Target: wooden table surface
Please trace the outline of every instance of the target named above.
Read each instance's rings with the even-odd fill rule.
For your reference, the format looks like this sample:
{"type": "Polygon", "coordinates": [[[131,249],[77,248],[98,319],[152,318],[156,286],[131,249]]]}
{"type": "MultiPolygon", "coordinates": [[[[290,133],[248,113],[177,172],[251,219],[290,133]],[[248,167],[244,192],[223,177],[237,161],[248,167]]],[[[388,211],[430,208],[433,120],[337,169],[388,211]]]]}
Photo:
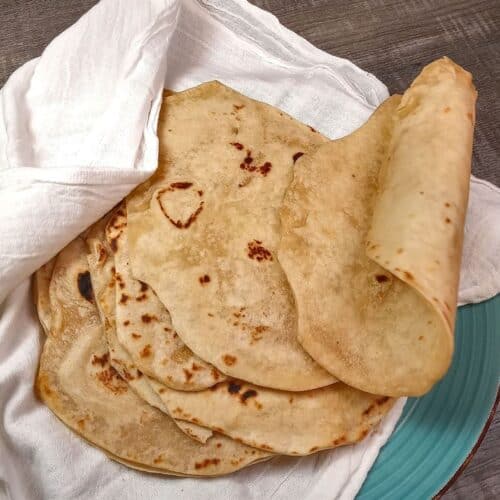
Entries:
{"type": "MultiPolygon", "coordinates": [[[[473,73],[479,93],[473,163],[473,173],[500,186],[500,126],[498,122],[500,114],[500,0],[252,0],[255,4],[274,13],[282,23],[325,51],[351,60],[366,70],[372,72],[387,85],[391,93],[403,91],[426,63],[446,54],[473,73]]],[[[75,21],[97,1],[94,0],[0,0],[0,87],[16,68],[28,60],[39,55],[50,40],[75,21]]],[[[444,499],[500,499],[500,419],[498,411],[483,442],[464,471],[445,494],[444,499]]]]}

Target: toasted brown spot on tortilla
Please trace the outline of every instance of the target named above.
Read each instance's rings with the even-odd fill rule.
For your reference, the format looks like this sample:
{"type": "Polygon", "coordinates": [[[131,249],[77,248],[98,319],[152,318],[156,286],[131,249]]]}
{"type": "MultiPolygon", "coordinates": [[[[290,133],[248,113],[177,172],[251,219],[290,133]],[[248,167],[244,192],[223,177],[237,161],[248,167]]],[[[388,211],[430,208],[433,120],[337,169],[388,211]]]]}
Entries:
{"type": "Polygon", "coordinates": [[[151,355],[151,344],[146,344],[146,345],[140,352],[140,356],[143,357],[147,357],[151,355]]]}
{"type": "Polygon", "coordinates": [[[142,337],[143,336],[139,334],[134,332],[135,333],[131,333],[131,335],[134,339],[138,339],[142,337]]]}
{"type": "Polygon", "coordinates": [[[262,241],[257,240],[253,240],[247,244],[247,253],[248,257],[259,262],[266,260],[271,262],[273,259],[271,252],[262,246],[262,241]]]}
{"type": "Polygon", "coordinates": [[[122,293],[120,300],[120,304],[126,304],[130,297],[126,294],[122,293]]]}
{"type": "Polygon", "coordinates": [[[92,361],[92,365],[99,365],[102,367],[103,367],[108,363],[109,357],[109,353],[105,353],[101,356],[93,355],[92,361]]]}
{"type": "Polygon", "coordinates": [[[186,189],[190,188],[193,184],[192,182],[175,182],[170,184],[170,187],[174,189],[186,189]]]}
{"type": "Polygon", "coordinates": [[[91,279],[90,272],[86,271],[78,274],[77,281],[78,289],[81,296],[89,302],[93,302],[94,297],[93,292],[91,279]]]}
{"type": "Polygon", "coordinates": [[[239,393],[240,389],[241,389],[241,385],[234,382],[230,382],[227,387],[229,393],[234,394],[239,393]]]}
{"type": "Polygon", "coordinates": [[[444,113],[449,113],[447,112],[451,111],[451,108],[448,106],[447,106],[443,109],[444,113]]]}
{"type": "Polygon", "coordinates": [[[183,370],[185,377],[186,381],[189,382],[193,376],[193,374],[188,370],[184,368],[183,370]]]}
{"type": "Polygon", "coordinates": [[[297,163],[296,162],[300,157],[304,155],[304,153],[302,152],[296,152],[293,156],[293,163],[297,163]]]}
{"type": "Polygon", "coordinates": [[[448,216],[447,218],[446,216],[445,221],[447,224],[451,223],[451,220],[448,216]]]}
{"type": "Polygon", "coordinates": [[[220,463],[220,459],[216,458],[211,458],[213,459],[206,458],[208,459],[205,459],[201,462],[196,462],[195,465],[195,469],[199,470],[208,467],[212,465],[216,466],[220,463]]]}
{"type": "Polygon", "coordinates": [[[240,143],[236,142],[232,142],[229,144],[233,145],[236,149],[241,150],[245,147],[240,143]]]}
{"type": "Polygon", "coordinates": [[[238,359],[234,356],[227,354],[223,356],[223,361],[227,366],[231,366],[235,364],[237,360],[238,359]]]}
{"type": "Polygon", "coordinates": [[[209,275],[205,274],[205,275],[199,277],[199,281],[201,285],[202,285],[206,284],[210,282],[210,278],[209,275]]]}
{"type": "Polygon", "coordinates": [[[246,400],[252,397],[256,397],[257,395],[257,391],[251,389],[246,391],[240,396],[240,399],[243,404],[244,402],[245,404],[246,400]]]}
{"type": "Polygon", "coordinates": [[[141,317],[142,322],[147,323],[149,323],[153,321],[158,321],[158,320],[157,316],[148,314],[143,314],[141,317]]]}
{"type": "Polygon", "coordinates": [[[376,275],[376,281],[379,283],[381,283],[389,281],[389,277],[383,274],[376,275]]]}
{"type": "Polygon", "coordinates": [[[97,379],[107,388],[112,392],[116,394],[125,393],[128,389],[128,384],[121,378],[116,370],[110,365],[108,368],[102,371],[97,374],[97,379]]]}

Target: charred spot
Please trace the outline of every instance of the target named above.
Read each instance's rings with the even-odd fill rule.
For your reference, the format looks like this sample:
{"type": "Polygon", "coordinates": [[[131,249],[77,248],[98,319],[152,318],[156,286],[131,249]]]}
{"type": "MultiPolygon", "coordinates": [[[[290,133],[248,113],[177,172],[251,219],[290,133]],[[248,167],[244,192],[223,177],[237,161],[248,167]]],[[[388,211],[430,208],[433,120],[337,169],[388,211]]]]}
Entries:
{"type": "Polygon", "coordinates": [[[175,182],[170,184],[170,187],[174,189],[186,189],[190,188],[193,184],[192,182],[175,182]]]}
{"type": "MultiPolygon", "coordinates": [[[[254,159],[251,154],[251,150],[247,150],[245,158],[243,160],[240,164],[240,169],[253,173],[256,172],[260,174],[265,177],[270,171],[272,167],[272,163],[268,161],[259,166],[253,163],[254,159]]],[[[242,184],[238,187],[242,187],[247,184],[242,184]]]]}
{"type": "Polygon", "coordinates": [[[258,168],[259,173],[265,177],[271,170],[272,166],[271,162],[265,162],[264,164],[259,167],[258,168]]]}
{"type": "Polygon", "coordinates": [[[203,190],[198,190],[197,192],[200,197],[203,196],[204,193],[203,190]]]}
{"type": "Polygon", "coordinates": [[[164,394],[162,393],[166,392],[166,388],[162,387],[157,391],[161,394],[164,394]]]}
{"type": "Polygon", "coordinates": [[[388,400],[389,402],[390,397],[386,396],[377,399],[375,403],[380,406],[381,405],[385,404],[388,400]]]}
{"type": "Polygon", "coordinates": [[[86,271],[78,274],[77,280],[77,284],[79,292],[83,298],[92,303],[94,298],[93,292],[90,274],[90,272],[86,271]]]}
{"type": "Polygon", "coordinates": [[[140,302],[146,300],[147,296],[147,294],[146,293],[142,293],[142,294],[136,297],[136,301],[140,302]]]}
{"type": "Polygon", "coordinates": [[[213,367],[211,372],[214,380],[219,380],[220,376],[218,370],[214,367],[213,367]]]}
{"type": "Polygon", "coordinates": [[[355,174],[351,174],[352,179],[353,178],[356,178],[356,175],[355,174]]]}
{"type": "Polygon", "coordinates": [[[117,237],[110,239],[110,247],[114,254],[115,253],[116,253],[118,249],[118,245],[117,241],[118,237],[117,237]]]}
{"type": "Polygon", "coordinates": [[[228,392],[232,394],[238,394],[241,388],[241,385],[234,382],[230,382],[227,387],[228,392]]]}
{"type": "Polygon", "coordinates": [[[137,378],[141,378],[143,375],[143,373],[139,370],[137,370],[137,378]]]}
{"type": "Polygon", "coordinates": [[[292,396],[291,395],[288,399],[289,403],[292,404],[294,400],[294,397],[292,396]]]}
{"type": "Polygon", "coordinates": [[[405,271],[403,272],[405,277],[409,280],[413,280],[414,278],[414,277],[412,273],[408,271],[405,271]]]}
{"type": "Polygon", "coordinates": [[[192,372],[184,368],[183,370],[186,381],[187,382],[189,382],[193,376],[192,372]]]}
{"type": "Polygon", "coordinates": [[[317,446],[312,447],[309,451],[311,453],[316,451],[320,448],[317,446]]]}
{"type": "Polygon", "coordinates": [[[140,352],[140,356],[143,357],[149,357],[151,354],[151,344],[147,344],[140,352]]]}
{"type": "Polygon", "coordinates": [[[154,464],[158,464],[162,462],[163,462],[163,455],[160,454],[160,455],[153,460],[153,462],[154,464]]]}
{"type": "Polygon", "coordinates": [[[134,332],[135,333],[131,333],[132,338],[136,339],[136,340],[142,337],[143,336],[139,334],[134,332]]]}
{"type": "Polygon", "coordinates": [[[126,326],[130,325],[130,321],[129,320],[125,320],[123,323],[124,326],[126,326]]]}
{"type": "Polygon", "coordinates": [[[213,317],[215,316],[211,313],[207,313],[207,314],[209,317],[213,317]]]}
{"type": "Polygon", "coordinates": [[[106,249],[102,246],[100,246],[99,253],[98,261],[102,264],[106,259],[107,258],[107,254],[106,249]]]}
{"type": "Polygon", "coordinates": [[[365,429],[361,431],[359,437],[360,440],[364,439],[368,434],[368,429],[365,429]]]}
{"type": "Polygon", "coordinates": [[[243,150],[244,146],[240,143],[238,142],[231,142],[230,144],[236,148],[238,150],[243,150]]]}
{"type": "Polygon", "coordinates": [[[445,207],[449,208],[451,205],[449,202],[447,202],[443,205],[445,205],[445,207]]]}
{"type": "Polygon", "coordinates": [[[311,126],[308,126],[309,129],[313,132],[317,133],[317,130],[311,126]]]}
{"type": "Polygon", "coordinates": [[[203,369],[202,367],[193,362],[191,368],[194,371],[199,371],[203,369]]]}
{"type": "Polygon", "coordinates": [[[104,384],[109,390],[116,394],[119,394],[127,391],[128,387],[127,383],[123,380],[115,369],[111,365],[108,368],[98,373],[97,376],[98,380],[104,384]]]}
{"type": "Polygon", "coordinates": [[[418,337],[418,340],[421,341],[424,339],[424,335],[423,337],[422,335],[418,337]]]}
{"type": "Polygon", "coordinates": [[[141,317],[142,322],[146,323],[150,323],[153,321],[158,321],[158,319],[156,315],[143,314],[141,317]]]}
{"type": "Polygon", "coordinates": [[[120,304],[126,304],[130,297],[126,294],[122,293],[120,300],[120,304]]]}
{"type": "Polygon", "coordinates": [[[467,116],[471,122],[472,123],[474,122],[473,118],[473,114],[469,112],[468,111],[467,116]]]}
{"type": "Polygon", "coordinates": [[[227,366],[231,366],[235,364],[237,360],[238,359],[234,356],[227,354],[223,356],[223,361],[227,366]]]}
{"type": "Polygon", "coordinates": [[[272,453],[273,449],[271,446],[270,446],[266,444],[262,444],[258,446],[260,448],[267,451],[271,451],[272,453]]]}
{"type": "Polygon", "coordinates": [[[77,421],[77,423],[80,429],[84,429],[85,427],[85,419],[81,419],[77,421]]]}
{"type": "Polygon", "coordinates": [[[293,156],[293,163],[295,164],[298,159],[305,154],[302,152],[296,152],[293,156]]]}
{"type": "Polygon", "coordinates": [[[383,283],[389,281],[389,277],[383,274],[379,274],[375,276],[377,283],[383,283]]]}
{"type": "Polygon", "coordinates": [[[239,104],[233,104],[233,106],[234,110],[238,111],[245,107],[245,105],[243,104],[237,105],[239,104]]]}
{"type": "Polygon", "coordinates": [[[140,291],[143,292],[147,291],[149,287],[148,286],[147,284],[141,281],[139,281],[140,285],[140,291]]]}
{"type": "Polygon", "coordinates": [[[247,399],[258,396],[257,395],[257,391],[251,389],[246,391],[240,396],[241,403],[245,403],[247,399]]]}
{"type": "Polygon", "coordinates": [[[92,365],[99,365],[102,367],[103,367],[108,363],[109,357],[109,353],[105,353],[101,356],[93,355],[92,361],[92,365]]]}
{"type": "Polygon", "coordinates": [[[220,459],[216,458],[210,458],[212,459],[206,458],[208,459],[205,459],[201,462],[196,462],[195,465],[195,469],[199,470],[210,466],[211,465],[217,466],[220,462],[220,459]]]}
{"type": "Polygon", "coordinates": [[[337,446],[342,444],[346,442],[346,438],[345,436],[341,436],[341,437],[336,439],[332,442],[333,446],[337,446]]]}
{"type": "Polygon", "coordinates": [[[247,150],[247,152],[246,156],[243,161],[244,161],[244,163],[248,165],[252,164],[253,160],[253,157],[251,155],[251,151],[249,150],[247,150]]]}
{"type": "Polygon", "coordinates": [[[448,216],[447,218],[446,216],[445,221],[447,224],[451,223],[451,220],[448,216]]]}
{"type": "Polygon", "coordinates": [[[199,277],[199,281],[201,285],[202,285],[206,284],[210,282],[210,278],[209,275],[205,274],[205,275],[199,277]]]}
{"type": "MultiPolygon", "coordinates": [[[[156,195],[158,203],[163,214],[168,219],[170,223],[179,229],[185,229],[189,228],[196,219],[203,209],[204,205],[204,201],[201,201],[198,207],[189,217],[186,221],[176,220],[172,219],[167,212],[161,200],[161,195],[171,189],[161,189],[156,195]]],[[[192,183],[173,183],[176,184],[187,184],[192,185],[192,183]]],[[[181,189],[188,189],[186,187],[181,189]]]]}
{"type": "Polygon", "coordinates": [[[271,261],[273,260],[272,254],[266,248],[262,246],[262,242],[258,240],[254,240],[247,244],[248,250],[247,254],[249,258],[256,260],[259,262],[266,260],[271,261]]]}
{"type": "Polygon", "coordinates": [[[222,443],[217,443],[216,446],[218,448],[220,448],[222,445],[222,443]]]}
{"type": "Polygon", "coordinates": [[[256,401],[255,400],[255,405],[258,410],[261,410],[263,407],[264,406],[260,403],[256,401]]]}

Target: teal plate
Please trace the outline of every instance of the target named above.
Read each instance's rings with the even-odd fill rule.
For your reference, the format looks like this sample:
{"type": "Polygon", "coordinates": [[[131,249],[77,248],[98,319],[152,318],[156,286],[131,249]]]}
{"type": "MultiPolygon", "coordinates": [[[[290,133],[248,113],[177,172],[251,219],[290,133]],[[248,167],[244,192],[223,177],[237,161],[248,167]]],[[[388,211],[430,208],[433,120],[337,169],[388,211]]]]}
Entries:
{"type": "Polygon", "coordinates": [[[445,378],[437,384],[431,392],[420,398],[410,398],[392,436],[379,455],[358,496],[358,500],[403,499],[407,500],[432,498],[443,490],[466,462],[483,435],[496,401],[500,371],[500,303],[500,294],[494,298],[479,304],[463,306],[459,309],[455,334],[455,351],[452,364],[445,378]]]}

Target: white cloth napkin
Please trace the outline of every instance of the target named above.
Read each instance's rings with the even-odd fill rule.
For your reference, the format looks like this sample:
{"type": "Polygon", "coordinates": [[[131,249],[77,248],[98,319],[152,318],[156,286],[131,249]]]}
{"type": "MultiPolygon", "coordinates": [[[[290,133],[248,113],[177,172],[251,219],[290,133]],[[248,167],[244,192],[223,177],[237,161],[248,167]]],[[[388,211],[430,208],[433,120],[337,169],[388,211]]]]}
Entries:
{"type": "MultiPolygon", "coordinates": [[[[163,85],[177,91],[215,78],[248,95],[277,106],[332,138],[343,136],[361,125],[388,94],[384,85],[349,62],[324,53],[279,24],[275,17],[245,2],[235,0],[160,0],[104,0],[50,44],[43,54],[14,73],[0,93],[0,292],[0,403],[0,494],[12,499],[122,498],[237,499],[269,498],[286,499],[354,498],[383,445],[389,438],[405,404],[401,399],[376,432],[359,444],[299,459],[281,457],[229,476],[212,480],[165,478],[132,471],[110,461],[63,426],[33,395],[33,384],[41,342],[30,296],[28,276],[156,169],[157,145],[155,129],[163,85]]],[[[473,180],[466,232],[460,299],[464,303],[486,299],[500,291],[500,191],[486,182],[473,180]]]]}

